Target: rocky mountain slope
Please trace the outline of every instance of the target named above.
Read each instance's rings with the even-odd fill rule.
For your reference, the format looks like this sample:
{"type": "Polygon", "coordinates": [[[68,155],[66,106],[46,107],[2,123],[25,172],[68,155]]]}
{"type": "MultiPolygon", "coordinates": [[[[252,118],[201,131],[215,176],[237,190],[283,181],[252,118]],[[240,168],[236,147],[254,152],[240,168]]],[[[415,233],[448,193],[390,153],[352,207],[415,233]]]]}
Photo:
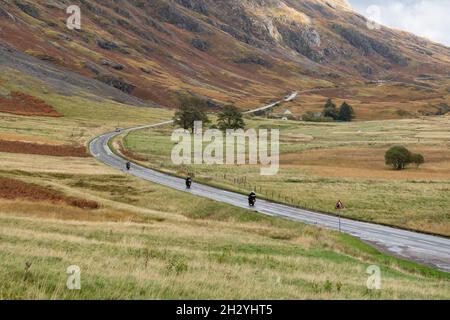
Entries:
{"type": "MultiPolygon", "coordinates": [[[[39,0],[35,1],[3,0],[0,4],[0,41],[4,44],[42,61],[96,80],[137,98],[154,102],[164,106],[173,106],[179,93],[188,92],[207,98],[212,108],[231,101],[245,108],[257,105],[289,91],[323,87],[358,87],[371,81],[388,80],[410,85],[412,91],[424,87],[433,95],[416,108],[432,108],[433,104],[449,101],[447,84],[450,73],[450,48],[429,41],[407,33],[382,27],[378,29],[369,28],[366,19],[353,11],[345,0],[114,0],[39,0]],[[81,6],[81,30],[68,30],[66,8],[73,4],[81,6]]],[[[411,94],[405,90],[405,96],[391,99],[397,103],[411,94]]],[[[350,99],[355,95],[347,92],[343,97],[350,99]]]]}

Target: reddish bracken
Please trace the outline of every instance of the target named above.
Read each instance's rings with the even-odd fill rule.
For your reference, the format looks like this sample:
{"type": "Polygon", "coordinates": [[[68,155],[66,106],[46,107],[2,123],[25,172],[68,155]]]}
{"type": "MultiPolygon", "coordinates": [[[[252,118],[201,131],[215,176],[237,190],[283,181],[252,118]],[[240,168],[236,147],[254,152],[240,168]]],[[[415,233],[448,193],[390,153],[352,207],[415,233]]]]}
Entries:
{"type": "Polygon", "coordinates": [[[97,202],[65,196],[53,190],[18,180],[9,178],[0,178],[0,198],[11,200],[20,199],[24,199],[30,201],[48,201],[56,204],[61,203],[84,209],[97,209],[101,207],[97,202]]]}
{"type": "Polygon", "coordinates": [[[0,97],[0,112],[10,113],[12,114],[30,116],[62,117],[62,115],[44,101],[35,97],[16,91],[12,91],[7,97],[0,97]]]}
{"type": "Polygon", "coordinates": [[[82,146],[58,145],[50,145],[31,143],[26,142],[14,141],[0,140],[0,152],[14,153],[27,154],[44,155],[66,157],[87,157],[89,156],[86,151],[86,148],[82,146]]]}

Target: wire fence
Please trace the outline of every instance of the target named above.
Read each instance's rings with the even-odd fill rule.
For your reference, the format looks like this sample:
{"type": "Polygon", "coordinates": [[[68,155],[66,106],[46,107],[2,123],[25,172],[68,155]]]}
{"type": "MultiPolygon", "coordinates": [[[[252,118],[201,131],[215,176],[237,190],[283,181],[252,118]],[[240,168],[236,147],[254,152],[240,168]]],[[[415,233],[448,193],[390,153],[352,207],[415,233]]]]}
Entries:
{"type": "Polygon", "coordinates": [[[232,186],[242,192],[248,193],[252,191],[256,192],[261,197],[276,202],[288,204],[294,206],[301,208],[308,209],[312,209],[308,204],[300,199],[298,195],[287,194],[279,190],[268,188],[263,185],[252,182],[248,180],[247,176],[237,177],[234,175],[223,173],[215,173],[216,180],[224,182],[228,184],[232,184],[232,186]]]}

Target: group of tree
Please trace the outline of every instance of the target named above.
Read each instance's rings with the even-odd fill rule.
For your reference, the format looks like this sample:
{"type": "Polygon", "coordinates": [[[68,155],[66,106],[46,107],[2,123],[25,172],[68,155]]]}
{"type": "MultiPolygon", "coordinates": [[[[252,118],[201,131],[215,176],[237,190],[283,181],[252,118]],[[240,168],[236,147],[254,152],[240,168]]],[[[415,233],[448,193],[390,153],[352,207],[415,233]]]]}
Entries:
{"type": "Polygon", "coordinates": [[[394,146],[387,151],[385,155],[385,161],[386,165],[390,165],[396,170],[402,170],[406,168],[409,164],[414,164],[418,167],[425,163],[424,155],[413,153],[406,148],[402,146],[394,146]]]}
{"type": "MultiPolygon", "coordinates": [[[[180,105],[173,118],[175,125],[184,129],[189,130],[194,134],[195,126],[195,122],[202,121],[203,125],[210,124],[211,122],[208,117],[207,112],[207,102],[204,100],[194,96],[181,96],[179,99],[180,105]]],[[[245,128],[245,123],[241,112],[235,105],[226,105],[219,111],[217,118],[217,124],[212,126],[226,132],[227,129],[232,129],[236,130],[245,128]]]]}
{"type": "Polygon", "coordinates": [[[336,105],[332,100],[333,99],[328,99],[324,107],[323,115],[325,118],[329,118],[335,121],[340,121],[349,122],[353,120],[354,118],[354,111],[352,107],[346,102],[343,102],[339,109],[338,109],[336,105]]]}

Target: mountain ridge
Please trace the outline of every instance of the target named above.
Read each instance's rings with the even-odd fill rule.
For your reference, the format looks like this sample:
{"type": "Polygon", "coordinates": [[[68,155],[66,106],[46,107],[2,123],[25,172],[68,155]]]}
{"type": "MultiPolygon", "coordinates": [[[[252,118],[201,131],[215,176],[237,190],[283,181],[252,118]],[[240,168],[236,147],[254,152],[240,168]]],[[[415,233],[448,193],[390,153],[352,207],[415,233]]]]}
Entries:
{"type": "MultiPolygon", "coordinates": [[[[188,93],[204,97],[214,106],[230,103],[252,107],[291,90],[323,87],[358,86],[370,81],[393,80],[414,84],[416,79],[422,75],[448,77],[450,68],[450,49],[414,35],[381,26],[379,30],[368,28],[366,19],[352,10],[346,1],[316,0],[297,1],[293,0],[159,0],[151,1],[135,0],[123,2],[98,0],[94,1],[79,0],[72,3],[80,6],[82,15],[82,30],[70,31],[65,26],[66,15],[64,1],[34,1],[8,0],[0,3],[0,40],[20,51],[37,58],[97,80],[140,99],[152,101],[164,106],[174,106],[177,94],[188,93]]],[[[444,97],[443,102],[448,99],[440,85],[432,83],[444,97]]]]}

